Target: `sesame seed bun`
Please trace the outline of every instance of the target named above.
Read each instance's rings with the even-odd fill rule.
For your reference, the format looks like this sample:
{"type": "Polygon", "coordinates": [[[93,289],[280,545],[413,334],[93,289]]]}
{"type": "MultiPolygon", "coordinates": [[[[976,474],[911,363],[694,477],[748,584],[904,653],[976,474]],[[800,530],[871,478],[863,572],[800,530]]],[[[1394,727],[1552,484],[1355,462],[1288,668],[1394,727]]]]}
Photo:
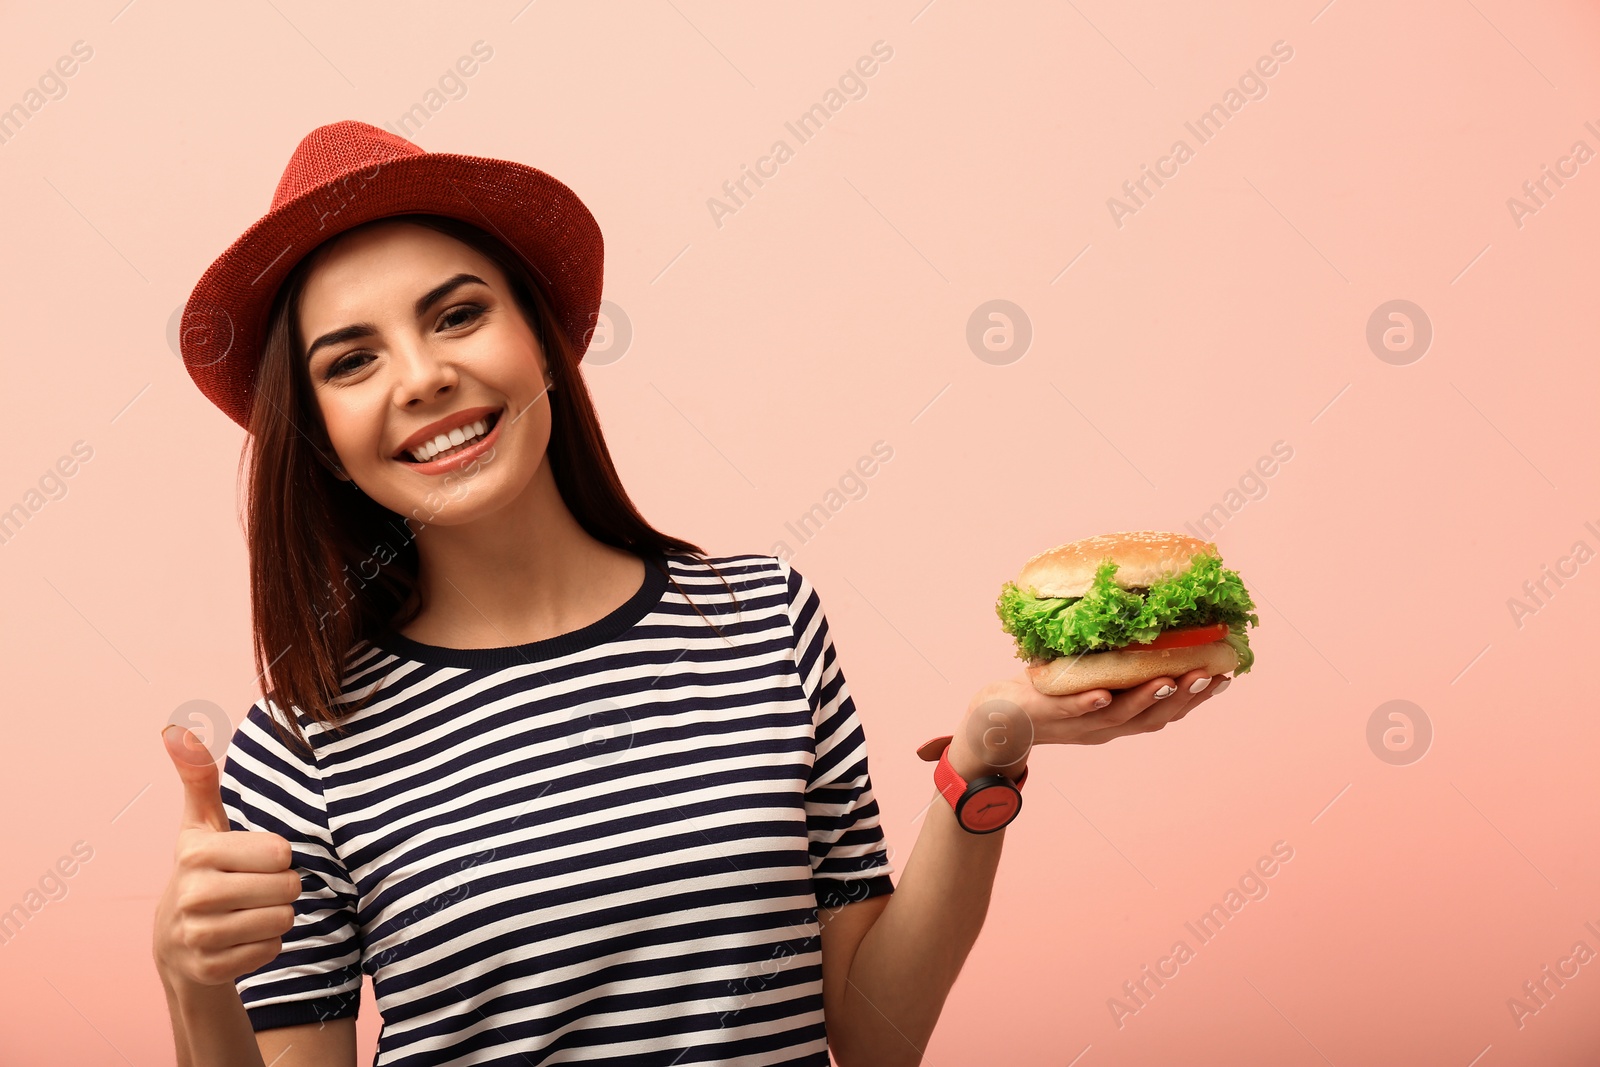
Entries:
{"type": "Polygon", "coordinates": [[[1184,572],[1198,554],[1221,555],[1215,544],[1182,534],[1157,531],[1135,531],[1106,534],[1060,545],[1030,558],[1022,567],[1015,581],[1018,587],[1039,597],[1082,597],[1090,589],[1097,568],[1108,557],[1120,565],[1111,580],[1122,588],[1148,587],[1158,579],[1184,572]]]}

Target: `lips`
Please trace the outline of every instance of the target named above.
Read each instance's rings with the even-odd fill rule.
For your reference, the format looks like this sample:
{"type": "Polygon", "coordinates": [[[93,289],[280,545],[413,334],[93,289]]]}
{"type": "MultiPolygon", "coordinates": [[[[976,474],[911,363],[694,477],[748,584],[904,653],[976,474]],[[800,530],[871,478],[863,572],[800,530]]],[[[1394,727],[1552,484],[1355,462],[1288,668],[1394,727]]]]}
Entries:
{"type": "Polygon", "coordinates": [[[417,462],[405,457],[398,460],[410,471],[427,476],[445,475],[469,470],[475,473],[480,462],[487,462],[491,459],[506,421],[498,412],[492,412],[484,419],[488,424],[487,432],[464,442],[446,455],[436,455],[427,461],[417,462]]]}
{"type": "Polygon", "coordinates": [[[451,430],[458,430],[483,418],[499,414],[502,409],[494,406],[481,406],[462,410],[425,426],[407,438],[393,454],[392,458],[404,462],[411,462],[411,453],[424,444],[442,436],[449,437],[451,430]]]}

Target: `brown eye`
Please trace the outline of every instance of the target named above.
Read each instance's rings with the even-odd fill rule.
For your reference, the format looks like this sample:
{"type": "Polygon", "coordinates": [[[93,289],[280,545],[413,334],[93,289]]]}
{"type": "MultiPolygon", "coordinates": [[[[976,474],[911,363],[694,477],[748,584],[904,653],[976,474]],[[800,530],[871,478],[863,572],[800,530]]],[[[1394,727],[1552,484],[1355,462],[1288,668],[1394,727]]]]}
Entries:
{"type": "Polygon", "coordinates": [[[358,368],[361,364],[355,361],[363,357],[370,357],[370,353],[362,352],[348,353],[337,360],[327,368],[325,377],[329,379],[341,376],[358,368]]]}
{"type": "Polygon", "coordinates": [[[468,304],[456,307],[451,309],[442,316],[440,323],[448,328],[452,328],[450,324],[459,315],[464,314],[468,317],[453,322],[455,326],[465,325],[479,317],[483,311],[483,307],[468,304]]]}

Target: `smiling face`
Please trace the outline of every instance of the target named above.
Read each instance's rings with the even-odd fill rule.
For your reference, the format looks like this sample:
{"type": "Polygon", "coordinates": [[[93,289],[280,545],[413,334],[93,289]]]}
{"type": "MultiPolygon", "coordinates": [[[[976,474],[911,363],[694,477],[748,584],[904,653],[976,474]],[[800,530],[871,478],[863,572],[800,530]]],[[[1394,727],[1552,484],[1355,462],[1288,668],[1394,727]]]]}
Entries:
{"type": "Polygon", "coordinates": [[[428,524],[457,525],[499,509],[521,494],[545,460],[551,425],[544,354],[503,273],[493,261],[447,234],[408,222],[386,221],[337,237],[310,270],[298,306],[299,336],[306,347],[309,382],[337,459],[350,479],[379,505],[428,524]]]}

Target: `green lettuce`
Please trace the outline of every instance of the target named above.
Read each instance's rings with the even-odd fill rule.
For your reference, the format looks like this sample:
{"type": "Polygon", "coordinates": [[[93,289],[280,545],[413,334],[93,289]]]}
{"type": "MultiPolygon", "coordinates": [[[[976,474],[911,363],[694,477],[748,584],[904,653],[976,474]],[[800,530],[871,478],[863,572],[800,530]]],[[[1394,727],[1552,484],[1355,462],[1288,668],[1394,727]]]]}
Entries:
{"type": "Polygon", "coordinates": [[[1162,630],[1226,622],[1230,628],[1226,639],[1238,655],[1239,663],[1233,674],[1247,673],[1254,661],[1245,625],[1259,625],[1254,603],[1237,572],[1224,568],[1218,555],[1197,555],[1187,570],[1155,582],[1143,594],[1119,587],[1112,579],[1119,565],[1109,558],[1100,564],[1089,590],[1081,597],[1052,598],[1035,596],[1006,581],[994,607],[1006,632],[1017,640],[1017,657],[1027,660],[1058,658],[1152,641],[1162,630]]]}

